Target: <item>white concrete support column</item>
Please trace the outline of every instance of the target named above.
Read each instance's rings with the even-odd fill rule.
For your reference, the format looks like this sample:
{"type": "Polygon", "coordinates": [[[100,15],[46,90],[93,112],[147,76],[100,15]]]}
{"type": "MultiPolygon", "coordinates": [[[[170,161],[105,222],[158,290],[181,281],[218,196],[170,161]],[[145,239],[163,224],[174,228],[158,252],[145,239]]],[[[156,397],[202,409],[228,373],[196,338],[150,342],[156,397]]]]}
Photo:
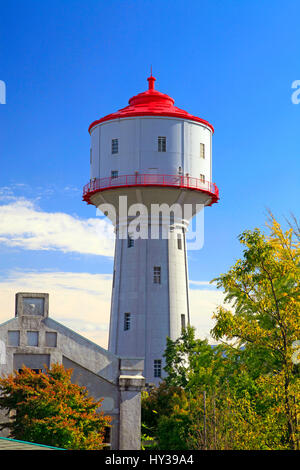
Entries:
{"type": "Polygon", "coordinates": [[[154,362],[161,361],[161,377],[163,377],[165,364],[163,355],[166,347],[166,338],[177,339],[181,334],[182,326],[186,326],[189,322],[188,287],[188,279],[186,262],[185,241],[186,222],[180,220],[173,224],[173,229],[168,238],[166,234],[169,230],[170,224],[163,224],[162,231],[163,237],[151,239],[151,223],[147,228],[149,235],[148,239],[138,239],[128,242],[128,238],[121,238],[117,228],[116,235],[116,245],[110,327],[109,350],[120,357],[145,357],[144,375],[148,383],[158,384],[161,378],[154,373],[154,362]]]}
{"type": "Polygon", "coordinates": [[[185,238],[185,229],[180,226],[174,228],[168,244],[169,285],[169,303],[170,329],[169,336],[172,340],[176,340],[181,334],[182,328],[187,326],[189,323],[189,294],[187,262],[185,238]]]}
{"type": "Polygon", "coordinates": [[[120,407],[119,442],[119,450],[139,450],[141,446],[141,391],[145,384],[145,380],[142,375],[143,365],[143,360],[139,359],[122,359],[120,367],[121,374],[119,378],[120,396],[120,407]]]}

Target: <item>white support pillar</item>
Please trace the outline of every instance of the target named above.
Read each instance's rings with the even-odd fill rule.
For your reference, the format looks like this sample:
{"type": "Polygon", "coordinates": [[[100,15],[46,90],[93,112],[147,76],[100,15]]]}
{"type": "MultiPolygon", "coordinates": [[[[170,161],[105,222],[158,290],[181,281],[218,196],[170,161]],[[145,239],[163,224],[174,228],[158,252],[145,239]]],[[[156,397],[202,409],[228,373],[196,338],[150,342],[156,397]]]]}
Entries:
{"type": "Polygon", "coordinates": [[[170,219],[168,225],[164,223],[162,227],[164,236],[157,239],[151,238],[151,224],[147,220],[148,239],[135,239],[130,245],[127,238],[120,237],[117,227],[116,234],[116,240],[114,274],[111,310],[109,349],[113,354],[122,357],[145,357],[144,375],[148,384],[154,382],[157,386],[161,378],[154,371],[154,361],[161,361],[161,377],[165,376],[163,368],[165,364],[163,355],[166,347],[166,338],[176,339],[180,336],[183,325],[189,324],[188,285],[185,245],[185,238],[186,222],[177,219],[170,234],[170,219]],[[165,237],[169,232],[169,238],[165,237]]]}
{"type": "Polygon", "coordinates": [[[145,380],[142,375],[143,365],[143,360],[139,359],[122,359],[120,367],[121,373],[119,378],[120,396],[120,411],[119,434],[119,450],[139,450],[141,446],[141,391],[145,384],[145,380]]]}

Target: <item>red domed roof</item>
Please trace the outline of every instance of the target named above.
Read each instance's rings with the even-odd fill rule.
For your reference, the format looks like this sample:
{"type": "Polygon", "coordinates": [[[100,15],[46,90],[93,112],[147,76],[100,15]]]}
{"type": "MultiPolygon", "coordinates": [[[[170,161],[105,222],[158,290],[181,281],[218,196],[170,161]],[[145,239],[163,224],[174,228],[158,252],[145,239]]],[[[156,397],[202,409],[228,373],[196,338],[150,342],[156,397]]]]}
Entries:
{"type": "Polygon", "coordinates": [[[174,100],[169,96],[154,89],[154,83],[156,79],[152,75],[148,78],[149,86],[148,90],[130,98],[128,106],[93,122],[89,127],[89,133],[92,128],[98,124],[106,121],[128,117],[141,116],[164,116],[180,118],[199,122],[209,127],[214,133],[214,128],[210,123],[183,110],[174,106],[174,100]]]}

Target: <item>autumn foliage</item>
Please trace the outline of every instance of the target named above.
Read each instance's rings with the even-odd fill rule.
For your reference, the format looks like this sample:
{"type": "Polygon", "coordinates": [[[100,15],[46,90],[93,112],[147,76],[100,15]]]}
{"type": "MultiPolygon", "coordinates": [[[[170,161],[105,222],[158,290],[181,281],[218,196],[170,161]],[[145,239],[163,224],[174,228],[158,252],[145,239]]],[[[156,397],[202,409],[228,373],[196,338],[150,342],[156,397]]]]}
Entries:
{"type": "Polygon", "coordinates": [[[87,450],[102,449],[105,429],[109,425],[111,418],[98,411],[102,401],[96,401],[88,395],[86,388],[71,382],[72,369],[67,370],[61,365],[55,364],[43,373],[37,373],[25,367],[19,372],[12,374],[5,378],[0,378],[0,407],[6,409],[10,419],[2,426],[10,429],[11,437],[22,440],[68,449],[83,449],[87,450]]]}
{"type": "Polygon", "coordinates": [[[228,271],[214,280],[225,295],[225,305],[218,307],[213,316],[215,323],[211,333],[216,342],[214,348],[207,342],[196,338],[194,328],[188,327],[177,341],[168,340],[165,354],[167,378],[157,389],[143,395],[142,415],[144,427],[155,446],[161,449],[276,450],[300,450],[300,373],[299,369],[300,311],[299,285],[300,273],[300,248],[298,227],[290,225],[285,231],[271,214],[268,236],[258,229],[246,231],[238,237],[243,248],[243,255],[228,271]]]}

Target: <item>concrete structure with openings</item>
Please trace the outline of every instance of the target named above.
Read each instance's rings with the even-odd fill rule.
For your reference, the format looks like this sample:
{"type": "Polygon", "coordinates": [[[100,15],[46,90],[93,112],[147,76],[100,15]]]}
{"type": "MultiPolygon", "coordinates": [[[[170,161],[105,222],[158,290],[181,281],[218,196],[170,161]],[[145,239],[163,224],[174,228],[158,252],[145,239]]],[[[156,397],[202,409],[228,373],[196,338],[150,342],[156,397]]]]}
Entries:
{"type": "Polygon", "coordinates": [[[213,126],[206,121],[174,106],[174,101],[171,97],[156,90],[154,86],[155,78],[151,75],[148,79],[148,90],[131,98],[127,107],[93,122],[89,128],[91,138],[90,161],[90,182],[84,187],[83,200],[100,208],[111,220],[115,227],[116,239],[109,340],[109,351],[119,356],[145,357],[144,375],[148,383],[158,384],[164,373],[163,355],[167,336],[174,340],[180,335],[183,327],[189,323],[189,297],[186,246],[186,232],[190,221],[198,211],[217,202],[219,198],[218,188],[212,181],[212,144],[213,126]],[[135,230],[137,218],[142,236],[138,237],[135,230]],[[183,208],[188,206],[190,210],[187,215],[183,208]],[[123,210],[125,203],[129,211],[123,210]],[[172,212],[173,204],[177,209],[172,212]]]}
{"type": "MultiPolygon", "coordinates": [[[[103,399],[102,410],[112,417],[112,426],[108,443],[111,449],[127,450],[140,448],[141,396],[141,390],[144,386],[145,381],[142,375],[144,365],[142,358],[120,358],[97,345],[49,317],[49,295],[44,293],[17,293],[16,298],[16,306],[15,317],[0,325],[0,377],[5,376],[26,366],[37,371],[44,370],[45,366],[49,367],[54,363],[59,363],[73,370],[72,380],[80,385],[84,385],[95,399],[103,399]]],[[[6,422],[7,418],[3,412],[0,412],[0,422],[6,422]]],[[[1,434],[7,436],[5,431],[1,434]]]]}

